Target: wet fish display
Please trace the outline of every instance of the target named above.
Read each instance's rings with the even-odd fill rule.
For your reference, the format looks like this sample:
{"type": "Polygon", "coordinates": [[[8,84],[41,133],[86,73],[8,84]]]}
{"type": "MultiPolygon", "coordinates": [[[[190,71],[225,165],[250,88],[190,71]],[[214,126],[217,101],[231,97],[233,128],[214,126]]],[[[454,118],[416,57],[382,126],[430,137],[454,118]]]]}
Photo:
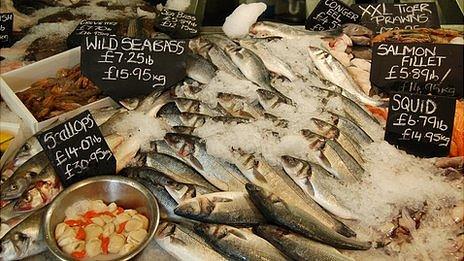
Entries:
{"type": "MultiPolygon", "coordinates": [[[[332,31],[314,32],[274,22],[260,21],[251,26],[249,36],[242,39],[232,39],[217,33],[201,34],[190,40],[186,69],[187,78],[165,90],[156,90],[146,97],[131,98],[120,102],[124,108],[107,108],[91,112],[116,159],[116,172],[141,183],[155,195],[160,207],[161,220],[153,242],[177,260],[351,260],[381,252],[392,258],[406,259],[398,254],[410,245],[388,248],[388,244],[399,239],[392,236],[385,243],[379,234],[383,235],[396,208],[419,203],[431,204],[430,212],[456,206],[452,214],[460,213],[454,190],[444,186],[431,172],[442,173],[430,167],[430,161],[416,159],[397,150],[383,141],[383,127],[386,121],[373,112],[384,111],[388,100],[385,93],[360,83],[363,79],[352,74],[361,67],[369,71],[370,62],[358,59],[356,52],[365,52],[372,41],[390,42],[397,38],[404,42],[452,42],[463,35],[439,30],[429,32],[436,38],[425,40],[426,30],[396,31],[376,37],[365,27],[350,23],[332,31]],[[409,185],[412,195],[398,191],[397,186],[422,177],[431,181],[423,190],[409,185]],[[366,209],[372,208],[372,215],[366,215],[366,209]],[[437,200],[445,202],[443,206],[435,204],[437,200]],[[388,161],[399,161],[398,167],[388,161]],[[452,191],[449,196],[442,191],[452,191]],[[414,176],[407,178],[405,172],[414,176]]],[[[40,230],[40,220],[46,206],[64,189],[34,135],[2,166],[1,194],[1,260],[22,259],[46,250],[40,230]]],[[[38,120],[43,120],[94,101],[102,96],[95,86],[75,67],[61,71],[59,77],[41,80],[19,95],[38,120]]],[[[129,16],[124,21],[123,35],[138,38],[153,37],[161,33],[152,31],[153,19],[129,16]]],[[[408,228],[408,245],[424,241],[417,220],[413,223],[404,216],[395,229],[408,228]]],[[[40,21],[69,20],[80,15],[63,7],[61,11],[40,21]]],[[[134,11],[112,1],[100,3],[121,13],[134,11]]],[[[47,38],[39,38],[35,45],[22,47],[31,51],[30,56],[39,56],[33,48],[47,38]]],[[[440,165],[462,171],[462,164],[445,162],[440,165]]],[[[426,225],[440,223],[433,219],[422,222],[426,225]]],[[[453,237],[448,233],[440,236],[447,239],[453,237]]],[[[438,259],[429,255],[422,259],[438,259]]],[[[399,231],[387,235],[400,235],[399,231]]]]}

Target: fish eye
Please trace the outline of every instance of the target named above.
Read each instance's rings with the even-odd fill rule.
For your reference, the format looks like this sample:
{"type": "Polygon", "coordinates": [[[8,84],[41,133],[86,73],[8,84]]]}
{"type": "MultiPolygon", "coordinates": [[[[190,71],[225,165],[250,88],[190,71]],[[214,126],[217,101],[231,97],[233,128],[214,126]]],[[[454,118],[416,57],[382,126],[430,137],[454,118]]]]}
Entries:
{"type": "Polygon", "coordinates": [[[16,184],[12,184],[10,187],[11,190],[15,190],[19,188],[18,187],[16,184]]]}

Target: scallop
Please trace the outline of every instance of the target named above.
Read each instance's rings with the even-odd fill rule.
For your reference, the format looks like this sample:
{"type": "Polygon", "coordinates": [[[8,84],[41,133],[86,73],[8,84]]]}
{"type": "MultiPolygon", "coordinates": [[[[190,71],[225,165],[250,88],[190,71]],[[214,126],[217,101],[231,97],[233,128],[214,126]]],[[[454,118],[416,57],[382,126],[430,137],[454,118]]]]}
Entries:
{"type": "Polygon", "coordinates": [[[119,234],[114,234],[110,236],[109,240],[108,251],[111,253],[116,253],[120,252],[125,243],[125,237],[119,234]]]}
{"type": "Polygon", "coordinates": [[[100,218],[107,224],[112,222],[114,218],[114,217],[107,215],[101,215],[100,218]]]}
{"type": "Polygon", "coordinates": [[[119,214],[116,216],[114,221],[113,222],[117,225],[127,221],[131,219],[131,216],[129,214],[122,212],[124,213],[119,214]]]}
{"type": "Polygon", "coordinates": [[[116,211],[118,206],[113,202],[108,205],[108,210],[109,212],[113,212],[116,211]]]}
{"type": "Polygon", "coordinates": [[[67,227],[62,234],[58,237],[57,238],[58,241],[62,239],[69,238],[75,238],[77,232],[76,231],[76,230],[70,227],[67,227]]]}
{"type": "Polygon", "coordinates": [[[101,200],[96,200],[91,202],[91,210],[93,210],[97,212],[101,212],[108,211],[108,206],[101,200]]]}
{"type": "Polygon", "coordinates": [[[88,200],[82,200],[74,203],[65,210],[65,215],[67,218],[68,219],[75,219],[79,217],[79,215],[80,215],[86,212],[90,209],[91,202],[88,200]]]}
{"type": "Polygon", "coordinates": [[[115,232],[116,228],[114,224],[115,223],[108,223],[103,226],[103,234],[106,238],[107,237],[115,232]]]}
{"type": "Polygon", "coordinates": [[[126,209],[128,210],[124,210],[124,213],[126,213],[130,215],[131,217],[137,214],[138,212],[136,210],[130,209],[126,209]]]}
{"type": "Polygon", "coordinates": [[[124,255],[128,253],[135,248],[135,245],[131,244],[132,243],[128,243],[124,245],[119,253],[120,255],[124,255]]]}
{"type": "Polygon", "coordinates": [[[72,244],[73,243],[77,241],[78,241],[75,237],[71,237],[67,236],[68,237],[63,237],[58,240],[57,242],[58,246],[63,247],[66,245],[72,244]]]}
{"type": "Polygon", "coordinates": [[[65,252],[69,254],[70,254],[77,251],[81,251],[85,249],[85,242],[81,240],[77,241],[75,241],[69,244],[63,246],[62,249],[65,252]]]}
{"type": "Polygon", "coordinates": [[[148,234],[146,230],[140,229],[133,231],[128,234],[127,242],[136,245],[138,245],[142,243],[148,234]]]}
{"type": "Polygon", "coordinates": [[[99,255],[101,252],[102,254],[101,244],[101,240],[96,238],[92,239],[91,239],[86,243],[85,247],[86,253],[89,257],[93,257],[99,255]]]}
{"type": "Polygon", "coordinates": [[[95,224],[90,224],[85,227],[84,230],[86,234],[86,240],[89,240],[93,238],[98,238],[103,232],[103,228],[95,224]]]}
{"type": "Polygon", "coordinates": [[[132,218],[126,223],[125,227],[125,231],[129,232],[144,228],[143,227],[143,223],[142,221],[138,219],[132,218]]]}
{"type": "Polygon", "coordinates": [[[70,228],[67,224],[63,223],[60,223],[56,226],[55,231],[55,238],[58,239],[63,235],[66,230],[70,228]]]}
{"type": "Polygon", "coordinates": [[[142,221],[143,225],[143,229],[148,229],[149,222],[148,217],[147,219],[144,215],[140,214],[135,214],[137,215],[133,216],[134,219],[138,219],[138,220],[142,221]]]}
{"type": "Polygon", "coordinates": [[[93,217],[95,218],[91,218],[92,223],[93,223],[102,227],[105,225],[105,221],[100,217],[93,217]]]}

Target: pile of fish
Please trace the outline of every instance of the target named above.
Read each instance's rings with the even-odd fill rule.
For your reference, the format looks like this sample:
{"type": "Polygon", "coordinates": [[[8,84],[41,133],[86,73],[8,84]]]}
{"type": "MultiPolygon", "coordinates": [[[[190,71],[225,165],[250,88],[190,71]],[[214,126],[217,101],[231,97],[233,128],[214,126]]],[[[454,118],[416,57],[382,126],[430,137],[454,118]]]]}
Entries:
{"type": "MultiPolygon", "coordinates": [[[[161,208],[162,220],[155,237],[157,245],[179,260],[351,260],[348,250],[366,250],[383,245],[374,243],[378,238],[359,235],[351,225],[358,221],[357,210],[346,206],[339,192],[361,187],[370,174],[366,169],[366,148],[382,139],[382,123],[367,109],[385,106],[387,100],[367,95],[353,78],[342,61],[346,53],[337,49],[348,37],[340,32],[311,32],[272,22],[258,22],[250,30],[251,38],[233,40],[219,34],[203,35],[191,40],[189,46],[192,51],[187,60],[187,79],[162,94],[157,92],[143,99],[124,104],[125,109],[102,109],[92,112],[117,161],[117,171],[140,182],[153,192],[161,208]],[[156,135],[140,135],[147,129],[158,129],[156,135]],[[121,131],[120,125],[126,125],[127,129],[121,131]]],[[[6,260],[19,259],[45,251],[39,220],[46,205],[63,189],[36,138],[32,136],[2,170],[1,198],[2,202],[2,245],[0,257],[6,260]]]]}

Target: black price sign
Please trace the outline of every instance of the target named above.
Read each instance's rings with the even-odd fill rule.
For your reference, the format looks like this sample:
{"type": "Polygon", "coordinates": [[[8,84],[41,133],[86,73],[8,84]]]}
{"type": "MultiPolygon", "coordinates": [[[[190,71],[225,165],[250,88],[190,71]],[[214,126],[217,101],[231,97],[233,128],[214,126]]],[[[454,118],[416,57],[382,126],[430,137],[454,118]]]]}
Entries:
{"type": "Polygon", "coordinates": [[[14,17],[13,13],[0,13],[0,48],[8,47],[11,45],[11,41],[13,28],[13,23],[14,17]]]}
{"type": "Polygon", "coordinates": [[[335,29],[346,23],[357,23],[360,19],[360,15],[353,10],[346,4],[338,0],[320,0],[320,1],[313,11],[309,16],[306,21],[305,28],[312,31],[319,31],[330,30],[335,29]]]}
{"type": "Polygon", "coordinates": [[[118,29],[118,22],[114,21],[87,20],[82,20],[76,28],[70,35],[67,39],[68,48],[73,48],[81,45],[83,39],[87,36],[115,36],[118,29]]]}
{"type": "Polygon", "coordinates": [[[462,45],[444,44],[408,44],[386,43],[378,43],[373,46],[373,54],[370,78],[371,82],[378,87],[386,90],[401,91],[416,93],[442,95],[446,96],[463,97],[463,49],[462,45]]]}
{"type": "Polygon", "coordinates": [[[125,37],[112,37],[93,36],[86,37],[81,48],[81,67],[83,74],[96,84],[105,94],[118,101],[122,99],[148,95],[157,89],[165,89],[175,84],[186,77],[186,72],[186,51],[187,53],[186,41],[182,40],[140,39],[125,37]]]}
{"type": "Polygon", "coordinates": [[[361,23],[372,30],[376,33],[382,33],[394,29],[411,29],[428,27],[426,28],[440,28],[440,23],[436,5],[433,3],[379,3],[375,4],[355,4],[351,7],[361,15],[361,23]]]}
{"type": "Polygon", "coordinates": [[[391,93],[390,99],[386,130],[385,135],[385,140],[403,150],[414,155],[422,157],[429,157],[448,156],[451,142],[456,102],[456,99],[451,97],[424,95],[405,93],[391,93]]]}
{"type": "Polygon", "coordinates": [[[173,38],[181,39],[188,38],[192,38],[198,35],[200,28],[197,17],[193,15],[184,13],[179,11],[170,10],[165,8],[160,13],[157,17],[155,21],[155,27],[160,31],[167,34],[173,38]]]}
{"type": "Polygon", "coordinates": [[[74,183],[89,177],[99,175],[106,175],[115,174],[116,161],[96,123],[89,111],[86,111],[73,118],[38,135],[38,139],[46,154],[64,186],[68,186],[74,183]]]}

